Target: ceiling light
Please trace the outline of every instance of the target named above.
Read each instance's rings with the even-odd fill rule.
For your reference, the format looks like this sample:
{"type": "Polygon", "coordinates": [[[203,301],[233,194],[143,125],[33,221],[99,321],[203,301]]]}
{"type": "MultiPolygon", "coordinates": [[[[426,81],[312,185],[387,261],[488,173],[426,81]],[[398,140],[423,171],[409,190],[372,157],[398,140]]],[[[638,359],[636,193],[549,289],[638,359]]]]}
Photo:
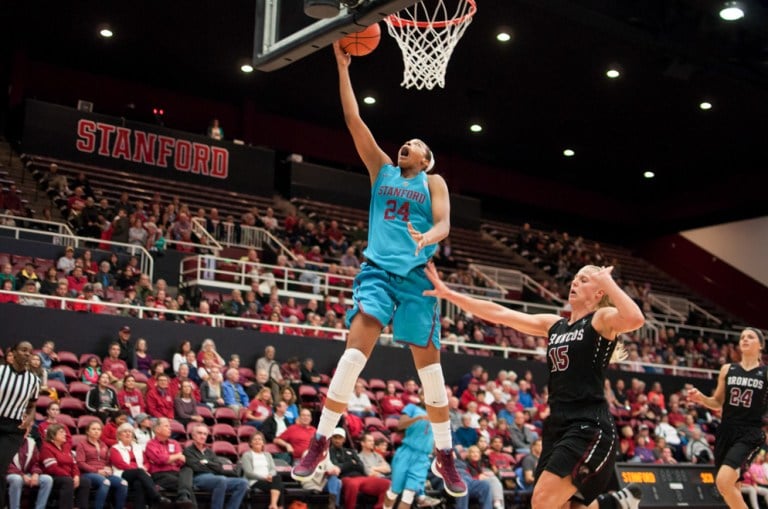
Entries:
{"type": "Polygon", "coordinates": [[[618,70],[614,69],[610,69],[606,72],[606,76],[611,79],[615,79],[619,77],[620,76],[620,72],[618,70]]]}
{"type": "Polygon", "coordinates": [[[566,157],[572,157],[575,155],[575,151],[569,148],[563,150],[563,155],[566,157]]]}
{"type": "Polygon", "coordinates": [[[100,36],[104,38],[109,38],[113,37],[114,34],[112,30],[108,28],[102,28],[99,32],[100,36]]]}
{"type": "Polygon", "coordinates": [[[701,102],[699,106],[701,110],[709,110],[713,108],[712,103],[711,103],[707,101],[703,101],[705,102],[701,102]]]}
{"type": "Polygon", "coordinates": [[[470,127],[470,131],[474,133],[478,133],[482,131],[483,129],[481,125],[479,124],[472,124],[470,127]]]}
{"type": "Polygon", "coordinates": [[[512,36],[508,33],[504,31],[501,32],[500,32],[496,35],[496,39],[500,42],[509,42],[512,38],[512,36]]]}
{"type": "Polygon", "coordinates": [[[723,5],[719,13],[722,20],[729,21],[736,21],[742,19],[745,15],[744,4],[739,1],[726,1],[723,5]]]}
{"type": "Polygon", "coordinates": [[[655,177],[655,173],[654,172],[650,170],[646,170],[643,174],[643,176],[647,179],[651,179],[655,177]]]}
{"type": "Polygon", "coordinates": [[[376,99],[374,97],[370,96],[367,96],[363,98],[363,101],[365,104],[372,105],[376,103],[376,99]]]}
{"type": "Polygon", "coordinates": [[[253,72],[254,69],[252,65],[247,63],[242,65],[241,64],[240,70],[245,73],[249,73],[253,72]]]}

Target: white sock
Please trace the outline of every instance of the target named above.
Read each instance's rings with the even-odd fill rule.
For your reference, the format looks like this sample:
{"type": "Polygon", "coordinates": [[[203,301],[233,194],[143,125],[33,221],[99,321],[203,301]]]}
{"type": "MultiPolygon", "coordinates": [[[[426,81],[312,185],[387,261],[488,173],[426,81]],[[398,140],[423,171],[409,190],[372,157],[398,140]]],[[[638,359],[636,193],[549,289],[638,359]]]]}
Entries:
{"type": "Polygon", "coordinates": [[[432,422],[432,429],[434,434],[435,446],[438,450],[451,449],[452,447],[452,437],[450,425],[450,421],[446,421],[439,423],[432,422]]]}
{"type": "Polygon", "coordinates": [[[338,424],[339,421],[342,414],[331,410],[324,406],[321,415],[317,429],[317,435],[325,437],[329,437],[332,432],[338,424]]]}

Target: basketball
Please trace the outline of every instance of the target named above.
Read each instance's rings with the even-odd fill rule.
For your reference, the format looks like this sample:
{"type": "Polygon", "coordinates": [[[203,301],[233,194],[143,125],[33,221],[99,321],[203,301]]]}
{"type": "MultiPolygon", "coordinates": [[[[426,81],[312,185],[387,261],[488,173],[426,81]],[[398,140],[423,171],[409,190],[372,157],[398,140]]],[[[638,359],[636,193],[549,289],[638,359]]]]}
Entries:
{"type": "Polygon", "coordinates": [[[340,46],[343,51],[352,56],[364,56],[369,54],[379,45],[381,34],[379,23],[375,23],[361,31],[347,35],[340,40],[340,46]]]}

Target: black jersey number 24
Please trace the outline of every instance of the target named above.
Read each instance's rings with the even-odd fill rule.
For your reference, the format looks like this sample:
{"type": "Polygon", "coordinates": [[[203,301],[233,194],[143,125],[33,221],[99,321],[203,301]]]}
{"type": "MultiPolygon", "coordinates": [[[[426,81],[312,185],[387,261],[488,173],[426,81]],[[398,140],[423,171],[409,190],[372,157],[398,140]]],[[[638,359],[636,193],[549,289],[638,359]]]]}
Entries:
{"type": "Polygon", "coordinates": [[[750,408],[751,406],[753,395],[753,389],[741,389],[737,387],[733,387],[730,391],[730,398],[729,402],[731,406],[741,406],[745,408],[750,408]]]}
{"type": "Polygon", "coordinates": [[[551,363],[551,372],[563,371],[567,370],[570,362],[568,351],[569,347],[567,344],[563,346],[560,346],[549,349],[548,353],[551,363]]]}

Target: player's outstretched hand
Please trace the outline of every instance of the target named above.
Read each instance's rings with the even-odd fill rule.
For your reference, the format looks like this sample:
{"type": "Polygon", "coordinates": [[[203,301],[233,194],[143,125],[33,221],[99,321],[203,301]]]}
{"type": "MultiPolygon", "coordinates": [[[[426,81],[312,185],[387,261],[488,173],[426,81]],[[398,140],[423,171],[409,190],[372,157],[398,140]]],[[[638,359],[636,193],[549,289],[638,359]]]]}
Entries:
{"type": "Polygon", "coordinates": [[[342,50],[338,41],[333,42],[333,47],[338,66],[348,67],[351,62],[351,56],[342,50]]]}
{"type": "Polygon", "coordinates": [[[442,298],[449,294],[450,290],[440,278],[437,270],[433,262],[429,261],[425,269],[425,273],[427,277],[434,286],[434,290],[425,290],[423,293],[424,296],[431,296],[439,298],[442,298]]]}
{"type": "Polygon", "coordinates": [[[597,284],[599,288],[604,289],[606,288],[606,285],[613,283],[613,279],[611,275],[614,268],[614,266],[602,267],[597,271],[593,273],[588,277],[597,284]]]}
{"type": "Polygon", "coordinates": [[[407,225],[409,233],[415,242],[417,246],[414,255],[418,255],[419,251],[428,245],[425,234],[421,233],[414,228],[411,222],[408,222],[407,225]]]}
{"type": "Polygon", "coordinates": [[[694,403],[701,404],[703,399],[703,395],[697,388],[693,388],[688,391],[688,392],[687,396],[689,400],[693,401],[694,403]]]}

